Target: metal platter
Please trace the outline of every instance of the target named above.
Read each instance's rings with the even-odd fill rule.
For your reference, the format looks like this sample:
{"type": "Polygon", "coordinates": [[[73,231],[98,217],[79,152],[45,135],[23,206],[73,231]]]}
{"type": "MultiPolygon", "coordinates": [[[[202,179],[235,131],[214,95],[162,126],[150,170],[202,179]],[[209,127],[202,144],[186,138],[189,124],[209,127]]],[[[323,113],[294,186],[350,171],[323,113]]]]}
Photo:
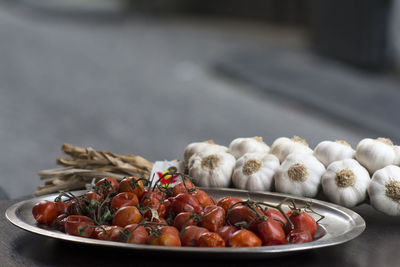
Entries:
{"type": "MultiPolygon", "coordinates": [[[[293,244],[274,246],[267,246],[247,248],[211,248],[189,247],[170,247],[143,245],[136,245],[124,243],[98,240],[73,236],[55,230],[40,228],[32,216],[32,207],[38,202],[42,200],[48,200],[53,201],[57,194],[49,195],[31,199],[14,204],[6,210],[6,218],[17,227],[36,234],[57,239],[90,245],[116,247],[146,252],[165,253],[175,253],[194,254],[202,256],[239,258],[250,257],[264,258],[302,251],[336,245],[352,240],[361,234],[366,227],[365,222],[361,216],[354,212],[346,208],[330,203],[313,199],[291,196],[277,193],[263,192],[249,192],[244,190],[228,189],[211,189],[201,188],[217,200],[225,196],[233,196],[245,199],[251,198],[252,200],[268,202],[273,204],[277,204],[286,198],[289,197],[295,200],[296,205],[301,206],[311,201],[313,209],[326,217],[319,224],[314,241],[302,244],[293,244]]],[[[86,191],[75,191],[74,194],[79,195],[86,191]]]]}

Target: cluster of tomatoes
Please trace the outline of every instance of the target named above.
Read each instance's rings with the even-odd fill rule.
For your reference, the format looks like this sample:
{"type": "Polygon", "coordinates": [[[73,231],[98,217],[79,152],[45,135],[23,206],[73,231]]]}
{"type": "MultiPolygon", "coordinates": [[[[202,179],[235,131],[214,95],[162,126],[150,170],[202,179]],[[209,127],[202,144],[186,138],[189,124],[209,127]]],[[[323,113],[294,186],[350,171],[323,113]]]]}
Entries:
{"type": "Polygon", "coordinates": [[[83,195],[78,197],[66,192],[53,201],[41,201],[34,206],[32,212],[34,217],[38,223],[47,225],[71,235],[111,241],[125,242],[135,244],[143,244],[167,246],[230,247],[247,247],[302,243],[312,241],[317,229],[317,224],[313,217],[299,209],[293,209],[285,213],[264,203],[259,203],[230,196],[224,197],[217,202],[214,198],[187,180],[178,184],[172,188],[160,186],[145,186],[145,181],[136,177],[126,177],[119,184],[114,178],[108,177],[99,181],[92,190],[83,195]]]}

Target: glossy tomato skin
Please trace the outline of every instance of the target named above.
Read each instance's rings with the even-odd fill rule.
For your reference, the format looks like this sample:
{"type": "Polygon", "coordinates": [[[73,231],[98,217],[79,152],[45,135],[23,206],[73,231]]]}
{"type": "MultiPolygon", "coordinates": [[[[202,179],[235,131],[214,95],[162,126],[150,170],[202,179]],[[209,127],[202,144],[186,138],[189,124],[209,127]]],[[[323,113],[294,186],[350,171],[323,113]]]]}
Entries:
{"type": "Polygon", "coordinates": [[[68,203],[66,202],[61,201],[57,201],[55,202],[57,209],[57,215],[66,214],[67,214],[68,203]]]}
{"type": "Polygon", "coordinates": [[[100,180],[95,184],[95,188],[96,192],[98,192],[104,195],[106,195],[110,193],[114,193],[118,192],[119,184],[117,180],[115,178],[111,177],[107,177],[100,180]]]}
{"type": "Polygon", "coordinates": [[[269,218],[271,218],[279,221],[282,222],[283,225],[286,225],[287,221],[283,214],[278,210],[273,208],[269,208],[263,212],[269,218]]]}
{"type": "Polygon", "coordinates": [[[72,199],[74,200],[67,201],[67,214],[70,215],[85,215],[86,204],[84,200],[80,199],[78,200],[72,199]]]}
{"type": "Polygon", "coordinates": [[[145,192],[144,186],[142,181],[137,177],[133,176],[129,177],[126,177],[122,180],[121,181],[119,185],[119,192],[130,192],[134,193],[138,196],[139,200],[143,195],[145,192]]]}
{"type": "Polygon", "coordinates": [[[188,246],[193,247],[198,246],[198,242],[201,234],[206,233],[204,232],[209,232],[206,228],[195,226],[188,226],[182,230],[181,234],[181,238],[182,246],[188,246]]]}
{"type": "Polygon", "coordinates": [[[233,247],[255,247],[263,245],[261,240],[257,235],[250,231],[245,229],[241,229],[233,233],[229,241],[229,245],[233,247]]]}
{"type": "MultiPolygon", "coordinates": [[[[226,216],[228,221],[230,225],[233,225],[238,226],[235,224],[239,223],[246,222],[245,228],[249,229],[256,232],[257,230],[257,224],[261,221],[258,217],[255,212],[248,207],[243,205],[237,205],[230,209],[229,210],[226,216]]],[[[260,210],[259,213],[261,212],[260,210]]]]}
{"type": "Polygon", "coordinates": [[[112,201],[111,202],[111,208],[115,210],[117,210],[125,206],[135,206],[137,205],[139,201],[137,195],[131,192],[122,192],[113,197],[112,201]]]}
{"type": "Polygon", "coordinates": [[[68,234],[76,236],[85,237],[90,237],[94,229],[94,224],[92,220],[92,219],[86,216],[75,215],[71,215],[67,217],[67,218],[64,225],[65,225],[65,232],[68,234]]]}
{"type": "Polygon", "coordinates": [[[97,201],[100,202],[104,201],[104,196],[99,194],[94,191],[90,191],[85,194],[85,195],[89,202],[91,202],[92,198],[93,199],[97,201]]]}
{"type": "Polygon", "coordinates": [[[281,223],[271,218],[268,218],[268,219],[258,224],[258,234],[262,241],[264,246],[273,245],[278,245],[285,244],[286,242],[285,236],[286,238],[285,232],[281,223]]]}
{"type": "Polygon", "coordinates": [[[201,247],[225,247],[225,242],[221,236],[214,232],[206,232],[202,234],[201,234],[198,241],[198,246],[201,247]]]}
{"type": "Polygon", "coordinates": [[[64,213],[59,215],[58,215],[56,219],[52,222],[52,226],[53,228],[62,232],[65,232],[65,223],[68,216],[68,215],[64,213]]]}
{"type": "Polygon", "coordinates": [[[201,213],[203,209],[201,205],[199,203],[196,198],[191,195],[187,193],[181,193],[174,197],[173,199],[171,207],[175,214],[178,214],[182,212],[193,212],[199,214],[201,213]]]}
{"type": "Polygon", "coordinates": [[[239,198],[228,196],[229,197],[224,197],[220,199],[217,203],[217,205],[222,207],[225,211],[226,212],[228,212],[229,207],[230,207],[237,203],[243,201],[239,198]]]}
{"type": "Polygon", "coordinates": [[[287,234],[286,239],[287,243],[294,244],[304,243],[311,242],[313,239],[311,235],[310,231],[306,231],[302,230],[294,229],[287,234]]]}
{"type": "Polygon", "coordinates": [[[110,230],[111,232],[112,226],[106,225],[101,225],[101,227],[95,227],[91,235],[91,238],[101,240],[109,240],[110,230]]]}
{"type": "Polygon", "coordinates": [[[202,218],[199,224],[199,226],[203,227],[209,230],[209,231],[216,232],[219,228],[223,226],[225,221],[225,211],[222,207],[213,205],[212,205],[205,207],[203,212],[202,214],[202,218]]]}
{"type": "MultiPolygon", "coordinates": [[[[317,224],[314,218],[308,214],[304,212],[295,213],[289,212],[287,214],[290,220],[293,224],[294,225],[294,229],[308,231],[311,233],[313,239],[317,230],[317,224]]],[[[285,232],[288,233],[292,230],[289,224],[287,224],[285,228],[285,232]]]]}
{"type": "Polygon", "coordinates": [[[121,241],[121,232],[122,232],[124,228],[119,226],[113,225],[114,226],[110,226],[109,234],[107,240],[109,241],[113,241],[117,242],[121,241]]]}
{"type": "Polygon", "coordinates": [[[200,218],[199,215],[196,214],[191,212],[180,212],[174,219],[173,226],[177,228],[180,232],[181,229],[190,225],[197,225],[197,221],[195,219],[196,215],[199,219],[200,218]]]}
{"type": "Polygon", "coordinates": [[[187,180],[185,180],[185,181],[178,184],[174,186],[173,191],[173,195],[174,197],[181,193],[189,193],[196,189],[196,187],[191,181],[187,180]]]}
{"type": "Polygon", "coordinates": [[[239,230],[237,227],[230,225],[226,225],[221,227],[215,232],[217,233],[221,236],[224,241],[226,245],[226,246],[230,246],[230,242],[229,244],[230,239],[235,232],[239,230]]]}
{"type": "Polygon", "coordinates": [[[58,214],[58,210],[57,205],[53,202],[45,200],[43,200],[35,205],[32,209],[32,214],[36,221],[40,223],[49,225],[57,218],[58,214]]]}
{"type": "Polygon", "coordinates": [[[171,226],[163,226],[159,228],[160,232],[154,232],[150,234],[148,240],[148,244],[152,245],[169,246],[181,246],[181,241],[179,236],[179,232],[175,227],[171,226]]]}
{"type": "Polygon", "coordinates": [[[112,221],[113,225],[124,227],[127,225],[132,224],[136,224],[142,221],[143,217],[139,211],[135,206],[126,206],[121,208],[114,214],[113,223],[112,221]]]}
{"type": "Polygon", "coordinates": [[[132,224],[130,225],[125,226],[124,231],[124,232],[126,236],[126,240],[125,242],[133,244],[146,244],[148,240],[148,234],[144,226],[138,226],[138,224],[132,224]]]}
{"type": "Polygon", "coordinates": [[[141,206],[144,210],[144,216],[143,214],[144,217],[149,219],[153,217],[153,214],[151,210],[156,210],[159,218],[164,218],[166,213],[166,209],[164,204],[163,204],[156,198],[146,198],[141,204],[141,206]]]}
{"type": "Polygon", "coordinates": [[[213,201],[207,193],[202,190],[198,189],[197,189],[190,194],[195,197],[197,199],[201,206],[205,207],[214,204],[213,201]]]}

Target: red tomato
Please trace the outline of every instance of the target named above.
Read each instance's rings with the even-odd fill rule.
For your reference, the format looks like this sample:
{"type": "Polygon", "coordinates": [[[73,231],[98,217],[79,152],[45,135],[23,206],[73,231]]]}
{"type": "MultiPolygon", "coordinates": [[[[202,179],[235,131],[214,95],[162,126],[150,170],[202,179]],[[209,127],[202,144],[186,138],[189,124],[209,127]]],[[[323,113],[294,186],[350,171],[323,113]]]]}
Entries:
{"type": "Polygon", "coordinates": [[[212,200],[208,194],[202,190],[198,189],[197,189],[191,193],[193,197],[194,196],[197,199],[201,206],[205,207],[210,205],[214,204],[212,200]]]}
{"type": "Polygon", "coordinates": [[[91,218],[85,216],[75,215],[71,215],[69,216],[68,216],[65,222],[65,232],[68,234],[76,236],[85,237],[90,237],[94,229],[94,227],[93,229],[94,224],[91,218]]]}
{"type": "Polygon", "coordinates": [[[234,197],[233,197],[227,196],[229,197],[224,197],[220,199],[217,203],[217,205],[222,207],[225,211],[226,212],[228,211],[229,207],[230,207],[237,203],[237,202],[241,202],[242,200],[238,198],[234,197]]]}
{"type": "Polygon", "coordinates": [[[132,176],[131,177],[127,177],[122,180],[119,185],[119,192],[130,192],[135,193],[140,199],[145,192],[143,183],[138,177],[132,176]]]}
{"type": "Polygon", "coordinates": [[[53,202],[45,200],[43,200],[35,205],[32,209],[32,214],[36,221],[40,223],[49,225],[56,219],[58,214],[58,210],[57,205],[53,202]]]}
{"type": "Polygon", "coordinates": [[[172,205],[172,209],[176,215],[177,214],[187,211],[188,212],[193,212],[199,214],[200,214],[203,209],[201,205],[199,203],[196,198],[191,195],[187,193],[181,193],[177,195],[177,196],[173,198],[172,205]]]}
{"type": "Polygon", "coordinates": [[[139,203],[138,198],[136,194],[129,192],[122,192],[113,197],[112,201],[111,202],[111,208],[115,210],[117,210],[125,206],[135,206],[139,203]]]}
{"type": "Polygon", "coordinates": [[[261,240],[257,235],[252,232],[248,230],[243,229],[237,231],[233,233],[229,241],[230,246],[235,247],[254,247],[263,245],[261,240]]]}
{"type": "MultiPolygon", "coordinates": [[[[230,209],[227,215],[228,222],[232,225],[238,226],[236,224],[241,223],[245,222],[245,223],[244,227],[253,231],[257,231],[257,224],[261,221],[258,217],[255,212],[248,207],[243,205],[237,205],[230,209]]],[[[262,214],[260,210],[259,212],[261,214],[262,214]]]]}
{"type": "Polygon", "coordinates": [[[206,232],[202,234],[201,234],[199,238],[198,245],[200,247],[225,247],[225,242],[221,236],[216,233],[212,232],[206,232]]]}
{"type": "Polygon", "coordinates": [[[136,224],[142,221],[143,217],[135,206],[126,206],[121,208],[114,214],[113,223],[112,221],[113,225],[124,227],[127,225],[132,224],[136,224]]]}
{"type": "Polygon", "coordinates": [[[107,240],[110,241],[117,241],[115,242],[121,241],[121,233],[123,230],[123,228],[122,227],[113,225],[114,226],[110,226],[109,234],[107,240]]]}
{"type": "Polygon", "coordinates": [[[283,224],[271,218],[268,218],[268,219],[258,224],[258,234],[262,241],[264,246],[273,245],[279,245],[284,244],[286,243],[285,236],[285,232],[283,229],[283,224]]]}
{"type": "Polygon", "coordinates": [[[275,219],[282,222],[282,223],[284,226],[287,222],[286,218],[284,216],[279,210],[273,208],[269,208],[263,212],[269,218],[275,219]]]}
{"type": "Polygon", "coordinates": [[[125,242],[133,244],[146,244],[148,240],[148,234],[144,226],[138,226],[138,224],[132,224],[130,225],[125,226],[124,231],[124,233],[126,236],[125,242]]]}
{"type": "Polygon", "coordinates": [[[68,215],[64,213],[59,215],[58,215],[56,219],[53,221],[52,226],[53,228],[62,232],[65,232],[65,222],[68,216],[68,215]]]}
{"type": "Polygon", "coordinates": [[[142,210],[143,208],[142,212],[144,212],[144,215],[142,215],[146,218],[152,218],[153,216],[152,210],[153,210],[157,211],[159,219],[160,218],[164,218],[166,213],[166,209],[164,205],[156,198],[146,198],[141,204],[142,210]]]}
{"type": "Polygon", "coordinates": [[[310,242],[312,241],[312,237],[310,231],[306,231],[302,230],[294,229],[287,234],[286,241],[291,244],[305,243],[310,242]]]}
{"type": "Polygon", "coordinates": [[[68,203],[66,202],[60,201],[59,201],[55,202],[55,203],[57,207],[57,215],[65,214],[67,213],[68,203]]]}
{"type": "Polygon", "coordinates": [[[119,184],[115,178],[110,177],[106,177],[98,181],[95,185],[95,189],[97,192],[101,192],[103,195],[107,195],[109,193],[113,193],[118,192],[119,184]]]}
{"type": "Polygon", "coordinates": [[[178,184],[174,186],[173,191],[173,196],[176,196],[181,193],[189,193],[189,191],[192,192],[196,189],[196,187],[191,181],[187,180],[185,180],[185,181],[178,184]]]}
{"type": "Polygon", "coordinates": [[[239,230],[237,227],[229,225],[225,225],[227,226],[223,226],[216,231],[216,233],[217,233],[222,237],[225,242],[226,246],[228,246],[230,245],[229,241],[233,234],[234,233],[239,230]]]}
{"type": "Polygon", "coordinates": [[[180,232],[181,229],[190,225],[197,225],[197,221],[199,220],[195,220],[194,216],[196,216],[200,219],[199,215],[196,214],[191,212],[180,212],[174,219],[173,226],[177,228],[180,232]]]}
{"type": "Polygon", "coordinates": [[[85,213],[86,206],[85,201],[84,202],[81,198],[79,201],[74,199],[66,202],[67,204],[67,214],[70,215],[84,215],[85,213]]]}
{"type": "Polygon", "coordinates": [[[204,211],[199,226],[206,228],[210,231],[215,232],[221,227],[224,225],[225,219],[225,211],[222,207],[211,205],[213,206],[208,206],[204,208],[204,211]]]}
{"type": "Polygon", "coordinates": [[[181,246],[181,242],[179,236],[179,232],[175,227],[169,226],[162,226],[162,227],[158,229],[161,231],[155,231],[150,234],[148,239],[148,243],[151,245],[170,246],[181,246]]]}
{"type": "Polygon", "coordinates": [[[112,226],[107,225],[103,225],[100,227],[95,227],[92,233],[91,238],[101,240],[109,240],[109,236],[112,228],[112,226]]]}
{"type": "Polygon", "coordinates": [[[104,200],[104,196],[100,195],[93,191],[90,191],[85,194],[85,195],[89,202],[93,199],[99,202],[102,202],[104,200]]]}
{"type": "Polygon", "coordinates": [[[182,246],[189,246],[191,247],[198,246],[198,242],[201,234],[206,232],[210,232],[205,228],[196,226],[187,226],[186,229],[185,227],[181,233],[181,236],[182,246]]]}
{"type": "MultiPolygon", "coordinates": [[[[294,229],[301,230],[310,231],[312,238],[313,238],[317,230],[317,224],[314,218],[308,214],[304,212],[300,212],[292,213],[290,210],[287,214],[290,220],[293,224],[294,225],[294,229]]],[[[288,233],[292,230],[289,224],[287,224],[285,228],[285,232],[288,233]]]]}

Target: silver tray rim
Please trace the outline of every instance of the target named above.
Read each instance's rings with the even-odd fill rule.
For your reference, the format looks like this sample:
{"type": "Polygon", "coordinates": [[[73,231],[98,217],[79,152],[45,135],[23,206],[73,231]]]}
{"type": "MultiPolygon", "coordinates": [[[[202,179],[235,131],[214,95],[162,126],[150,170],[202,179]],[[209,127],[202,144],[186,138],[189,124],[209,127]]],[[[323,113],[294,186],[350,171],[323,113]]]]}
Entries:
{"type": "MultiPolygon", "coordinates": [[[[34,204],[42,200],[53,200],[58,194],[53,194],[37,197],[19,202],[12,205],[5,211],[5,217],[14,225],[26,231],[46,237],[83,244],[130,249],[141,251],[175,253],[208,254],[217,256],[217,254],[241,257],[248,255],[266,256],[277,255],[314,249],[338,245],[349,241],[359,236],[366,229],[366,224],[363,218],[355,212],[347,208],[331,203],[314,199],[272,192],[250,192],[245,190],[226,188],[200,188],[212,196],[216,194],[223,194],[227,196],[244,195],[248,195],[250,198],[255,197],[272,197],[280,199],[291,198],[297,201],[304,202],[312,201],[313,205],[317,205],[327,212],[334,214],[340,214],[345,217],[350,218],[352,223],[350,225],[343,223],[343,225],[351,228],[344,233],[338,235],[326,235],[309,243],[254,247],[248,247],[234,248],[230,247],[220,248],[190,247],[171,247],[147,245],[139,245],[93,239],[69,235],[55,230],[48,230],[29,223],[26,218],[22,218],[18,214],[21,209],[26,212],[25,206],[34,204]]],[[[72,191],[77,195],[82,194],[88,190],[72,191]]],[[[325,225],[325,231],[329,234],[331,226],[325,225]]]]}

